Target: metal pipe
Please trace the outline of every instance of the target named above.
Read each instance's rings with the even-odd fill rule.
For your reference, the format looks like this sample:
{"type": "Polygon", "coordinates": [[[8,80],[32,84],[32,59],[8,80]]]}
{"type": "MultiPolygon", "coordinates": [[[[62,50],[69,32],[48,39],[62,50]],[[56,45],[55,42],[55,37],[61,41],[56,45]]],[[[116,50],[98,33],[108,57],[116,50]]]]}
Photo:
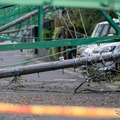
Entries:
{"type": "MultiPolygon", "coordinates": [[[[8,77],[17,76],[28,74],[43,72],[55,70],[66,68],[75,67],[83,65],[85,65],[87,61],[89,63],[88,61],[91,60],[92,63],[97,63],[101,62],[101,55],[95,55],[91,57],[92,58],[86,57],[78,58],[70,60],[57,61],[53,62],[49,62],[40,64],[36,64],[24,66],[14,67],[12,68],[0,69],[0,78],[8,77]]],[[[106,61],[111,61],[113,56],[113,53],[104,53],[103,55],[102,53],[102,58],[106,61]]],[[[116,53],[118,54],[114,54],[114,57],[116,60],[120,58],[120,53],[116,53]]]]}
{"type": "MultiPolygon", "coordinates": [[[[1,27],[0,28],[0,32],[13,26],[17,24],[19,24],[19,23],[24,21],[32,16],[35,16],[38,12],[38,10],[34,10],[36,11],[33,11],[29,13],[28,14],[21,17],[16,20],[4,25],[1,27]]],[[[50,8],[50,6],[46,6],[42,8],[44,9],[42,10],[45,10],[49,8],[50,8]]]]}
{"type": "Polygon", "coordinates": [[[43,6],[39,6],[38,20],[38,42],[42,41],[42,37],[43,27],[43,17],[44,19],[43,14],[43,6]]]}
{"type": "MultiPolygon", "coordinates": [[[[25,28],[23,29],[19,29],[11,30],[0,32],[0,34],[2,34],[13,33],[26,30],[25,28]]],[[[27,30],[30,30],[30,28],[27,28],[27,30]]]]}
{"type": "Polygon", "coordinates": [[[110,16],[111,15],[107,14],[107,12],[103,10],[98,10],[101,15],[103,15],[108,22],[114,29],[116,31],[116,35],[120,35],[120,28],[119,27],[110,16]]]}

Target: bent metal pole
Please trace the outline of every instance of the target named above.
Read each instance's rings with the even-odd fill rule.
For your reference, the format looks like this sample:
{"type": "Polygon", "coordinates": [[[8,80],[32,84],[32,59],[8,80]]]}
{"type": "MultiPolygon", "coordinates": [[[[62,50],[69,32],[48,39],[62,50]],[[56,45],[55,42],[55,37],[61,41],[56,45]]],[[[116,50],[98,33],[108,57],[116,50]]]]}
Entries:
{"type": "Polygon", "coordinates": [[[116,60],[120,58],[120,52],[118,53],[113,55],[113,53],[105,53],[101,55],[99,54],[100,55],[95,55],[89,58],[90,57],[75,58],[77,59],[65,60],[61,61],[49,62],[37,64],[22,66],[14,67],[12,68],[0,69],[0,78],[10,77],[14,76],[18,76],[28,74],[43,72],[48,71],[56,70],[66,68],[73,67],[82,66],[80,65],[85,65],[87,61],[89,63],[90,60],[93,63],[97,63],[101,62],[101,59],[104,59],[104,61],[109,61],[113,60],[113,56],[115,60],[116,58],[116,60]]]}

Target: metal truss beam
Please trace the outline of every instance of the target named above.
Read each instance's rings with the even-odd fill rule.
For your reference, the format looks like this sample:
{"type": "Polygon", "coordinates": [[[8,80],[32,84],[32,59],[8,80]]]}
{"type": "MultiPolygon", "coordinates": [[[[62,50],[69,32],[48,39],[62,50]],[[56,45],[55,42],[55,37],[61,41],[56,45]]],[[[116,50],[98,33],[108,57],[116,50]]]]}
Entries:
{"type": "Polygon", "coordinates": [[[107,15],[107,12],[103,10],[98,10],[105,18],[108,22],[114,29],[116,31],[116,35],[120,35],[120,28],[119,27],[113,20],[109,15],[108,13],[107,15]]]}
{"type": "Polygon", "coordinates": [[[115,11],[115,12],[117,15],[120,23],[120,12],[119,11],[115,11]]]}
{"type": "Polygon", "coordinates": [[[43,27],[43,18],[44,20],[43,11],[43,6],[39,6],[38,20],[38,40],[39,42],[42,41],[42,37],[43,27]]]}
{"type": "Polygon", "coordinates": [[[12,44],[0,45],[0,51],[6,51],[13,50],[28,49],[43,48],[58,47],[70,46],[85,45],[99,43],[97,44],[101,43],[105,43],[116,42],[120,41],[120,36],[107,36],[105,37],[88,38],[74,39],[69,39],[53,41],[43,41],[31,43],[26,43],[12,44]]]}
{"type": "MultiPolygon", "coordinates": [[[[13,26],[19,23],[24,21],[32,16],[35,16],[38,12],[38,10],[34,10],[36,11],[33,11],[19,18],[18,19],[11,22],[2,26],[1,28],[0,26],[0,32],[13,26]]],[[[50,8],[50,6],[46,6],[42,9],[45,10],[47,9],[50,8]]]]}
{"type": "Polygon", "coordinates": [[[1,9],[13,6],[14,5],[0,5],[0,9],[1,9]]]}
{"type": "Polygon", "coordinates": [[[119,10],[120,6],[120,0],[0,0],[0,4],[8,4],[12,5],[11,4],[30,5],[49,5],[54,6],[69,7],[76,7],[85,8],[89,8],[104,9],[114,9],[119,10]]]}

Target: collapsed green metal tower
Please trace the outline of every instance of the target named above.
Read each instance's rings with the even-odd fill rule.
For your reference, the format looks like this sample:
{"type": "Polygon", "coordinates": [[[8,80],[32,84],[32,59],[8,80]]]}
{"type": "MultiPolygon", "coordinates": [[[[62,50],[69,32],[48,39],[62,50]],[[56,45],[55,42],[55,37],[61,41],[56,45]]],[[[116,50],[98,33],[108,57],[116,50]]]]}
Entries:
{"type": "MultiPolygon", "coordinates": [[[[111,0],[66,0],[61,0],[63,1],[57,0],[44,0],[40,1],[36,0],[26,0],[22,1],[14,0],[8,0],[4,1],[0,0],[0,5],[1,3],[0,10],[0,31],[1,33],[7,30],[12,31],[18,29],[22,26],[23,28],[30,23],[32,25],[38,25],[38,37],[36,42],[22,43],[22,42],[18,40],[20,42],[16,44],[14,44],[0,45],[0,51],[14,50],[27,49],[43,48],[58,47],[68,46],[85,45],[95,43],[106,43],[120,41],[120,31],[119,27],[112,19],[107,13],[105,10],[118,10],[117,13],[118,17],[119,15],[120,1],[118,0],[115,1],[111,0]],[[50,11],[52,8],[50,6],[69,7],[89,8],[101,9],[98,11],[104,16],[111,26],[115,29],[116,33],[114,36],[110,36],[91,38],[86,38],[70,39],[66,39],[54,41],[43,41],[42,35],[43,27],[43,17],[45,13],[50,12],[50,11]],[[35,14],[31,14],[27,19],[23,20],[22,18],[27,15],[35,11],[39,11],[35,14]],[[11,23],[15,23],[19,18],[20,21],[15,24],[10,26],[9,27],[10,22],[11,23]],[[44,7],[47,6],[48,4],[49,6],[48,8],[44,10],[44,7]],[[9,26],[3,29],[2,28],[7,25],[9,26]]],[[[14,41],[13,36],[12,37],[8,35],[8,36],[1,34],[0,39],[14,41]]],[[[18,39],[17,36],[16,39],[18,39]]],[[[31,38],[29,39],[34,39],[32,38],[31,38]]]]}

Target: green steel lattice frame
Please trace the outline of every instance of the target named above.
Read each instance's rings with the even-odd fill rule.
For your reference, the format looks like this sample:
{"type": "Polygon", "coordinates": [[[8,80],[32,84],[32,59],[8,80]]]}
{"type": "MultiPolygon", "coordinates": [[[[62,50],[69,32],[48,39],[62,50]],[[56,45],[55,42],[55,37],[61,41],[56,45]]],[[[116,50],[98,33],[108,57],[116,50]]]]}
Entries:
{"type": "MultiPolygon", "coordinates": [[[[72,39],[67,40],[49,41],[42,41],[42,27],[39,27],[39,38],[38,36],[39,42],[31,43],[24,43],[16,44],[4,45],[0,45],[0,51],[12,50],[25,49],[44,48],[55,47],[70,46],[81,45],[95,43],[99,41],[100,43],[103,42],[113,42],[120,41],[120,32],[119,28],[111,18],[105,11],[101,10],[100,9],[100,13],[105,16],[106,20],[112,25],[116,32],[116,36],[109,37],[93,38],[76,39],[70,40],[72,39]]],[[[120,0],[33,0],[26,0],[22,1],[14,0],[8,0],[4,1],[0,0],[0,3],[3,4],[10,4],[31,5],[40,5],[39,12],[38,17],[39,15],[39,24],[37,25],[41,26],[42,25],[43,17],[42,5],[46,5],[47,4],[55,6],[70,7],[90,8],[104,9],[108,10],[113,9],[119,10],[120,6],[120,0]]]]}
{"type": "Polygon", "coordinates": [[[53,6],[68,7],[74,7],[85,8],[89,8],[104,9],[114,9],[119,10],[120,8],[120,0],[3,0],[5,1],[1,0],[0,1],[0,3],[4,5],[4,4],[8,4],[6,5],[11,4],[9,5],[13,4],[28,5],[49,5],[53,6]]]}
{"type": "Polygon", "coordinates": [[[97,44],[102,43],[107,43],[116,42],[114,41],[119,42],[120,40],[120,36],[109,36],[107,37],[102,37],[90,38],[74,39],[70,40],[72,39],[53,41],[43,41],[32,43],[26,43],[12,44],[4,45],[0,45],[0,51],[6,51],[13,50],[28,49],[43,48],[58,47],[68,46],[83,45],[88,45],[94,43],[92,44],[99,43],[97,44]]]}

